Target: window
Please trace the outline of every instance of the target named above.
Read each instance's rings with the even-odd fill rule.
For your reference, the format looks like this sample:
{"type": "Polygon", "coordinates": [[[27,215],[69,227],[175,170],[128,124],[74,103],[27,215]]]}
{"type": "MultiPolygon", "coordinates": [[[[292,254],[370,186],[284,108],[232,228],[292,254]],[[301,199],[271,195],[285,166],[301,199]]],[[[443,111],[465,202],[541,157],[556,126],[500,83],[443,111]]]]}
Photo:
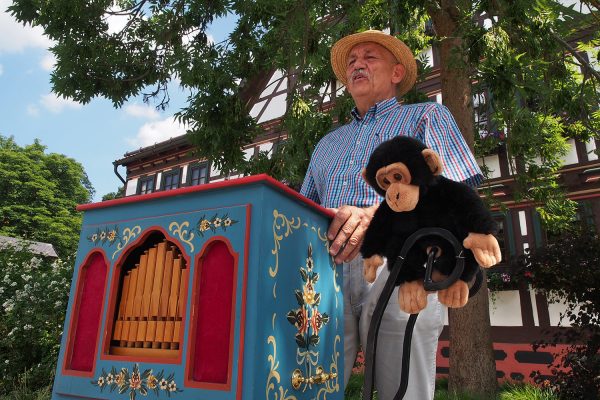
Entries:
{"type": "Polygon", "coordinates": [[[163,184],[162,186],[163,190],[170,190],[178,188],[180,183],[180,169],[178,168],[173,170],[166,172],[163,173],[163,184]]]}
{"type": "Polygon", "coordinates": [[[143,177],[139,179],[138,194],[143,194],[152,193],[154,190],[154,185],[155,177],[153,176],[146,176],[148,177],[143,177]]]}
{"type": "Polygon", "coordinates": [[[189,170],[189,184],[192,186],[208,183],[209,177],[209,168],[208,163],[202,163],[200,164],[192,165],[189,170]]]}

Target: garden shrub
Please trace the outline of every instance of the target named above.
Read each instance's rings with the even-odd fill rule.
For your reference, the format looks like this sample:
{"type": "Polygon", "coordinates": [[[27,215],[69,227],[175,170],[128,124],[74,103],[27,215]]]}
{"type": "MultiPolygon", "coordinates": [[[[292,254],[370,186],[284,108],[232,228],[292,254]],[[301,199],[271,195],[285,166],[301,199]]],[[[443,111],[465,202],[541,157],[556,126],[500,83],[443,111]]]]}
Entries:
{"type": "MultiPolygon", "coordinates": [[[[561,321],[569,323],[572,327],[556,335],[551,342],[572,344],[551,367],[553,375],[552,384],[558,393],[560,399],[570,399],[595,400],[600,399],[600,239],[596,234],[580,228],[573,231],[564,233],[549,240],[546,246],[537,250],[521,260],[522,267],[530,273],[531,281],[534,287],[545,292],[549,301],[566,303],[566,311],[561,317],[561,321]]],[[[536,379],[541,383],[548,378],[537,374],[536,379]]]]}
{"type": "Polygon", "coordinates": [[[47,387],[52,384],[58,355],[69,293],[72,270],[71,263],[58,260],[51,260],[38,257],[21,248],[0,248],[0,398],[26,383],[30,390],[47,387]]]}

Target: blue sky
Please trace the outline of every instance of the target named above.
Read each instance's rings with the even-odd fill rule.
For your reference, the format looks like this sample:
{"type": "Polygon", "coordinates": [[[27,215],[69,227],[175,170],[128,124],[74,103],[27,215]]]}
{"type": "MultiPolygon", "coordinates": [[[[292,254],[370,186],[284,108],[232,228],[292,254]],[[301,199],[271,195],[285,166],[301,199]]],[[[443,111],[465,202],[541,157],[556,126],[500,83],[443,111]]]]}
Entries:
{"type": "MultiPolygon", "coordinates": [[[[104,194],[117,190],[121,183],[113,171],[112,161],[122,158],[125,152],[155,143],[184,133],[184,128],[174,123],[171,116],[185,105],[186,96],[175,86],[170,90],[171,102],[166,111],[157,111],[150,105],[144,104],[141,98],[132,98],[120,109],[113,108],[112,103],[104,98],[97,98],[83,106],[67,99],[59,98],[51,92],[50,77],[54,58],[47,48],[53,44],[42,33],[41,29],[21,26],[5,10],[10,4],[10,0],[0,0],[0,135],[13,137],[20,146],[28,145],[38,138],[47,148],[47,152],[60,153],[77,160],[83,165],[96,191],[94,201],[99,201],[104,194]]],[[[217,41],[223,40],[233,27],[234,18],[216,21],[207,33],[217,41]]],[[[116,30],[121,21],[114,21],[116,30]]],[[[125,171],[121,168],[120,172],[124,177],[125,171]]]]}

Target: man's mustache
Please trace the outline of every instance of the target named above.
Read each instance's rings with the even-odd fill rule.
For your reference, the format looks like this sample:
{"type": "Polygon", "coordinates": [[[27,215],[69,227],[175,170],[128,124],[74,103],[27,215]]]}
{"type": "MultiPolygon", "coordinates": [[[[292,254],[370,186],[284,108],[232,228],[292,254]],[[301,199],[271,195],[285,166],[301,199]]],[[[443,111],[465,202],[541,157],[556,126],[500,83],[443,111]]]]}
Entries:
{"type": "Polygon", "coordinates": [[[351,80],[354,80],[357,76],[369,78],[370,77],[368,72],[364,69],[363,68],[359,68],[359,69],[354,70],[351,75],[351,80]]]}

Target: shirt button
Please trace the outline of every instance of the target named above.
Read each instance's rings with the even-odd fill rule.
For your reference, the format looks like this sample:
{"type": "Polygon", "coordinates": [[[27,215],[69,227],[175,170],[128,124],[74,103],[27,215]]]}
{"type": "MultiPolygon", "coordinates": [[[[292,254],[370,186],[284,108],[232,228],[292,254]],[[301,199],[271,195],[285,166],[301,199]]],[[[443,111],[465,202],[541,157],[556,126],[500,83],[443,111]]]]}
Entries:
{"type": "Polygon", "coordinates": [[[350,160],[350,162],[349,162],[351,165],[354,164],[354,160],[350,160]]]}
{"type": "Polygon", "coordinates": [[[360,145],[360,141],[357,141],[356,144],[359,145],[360,145]]]}
{"type": "Polygon", "coordinates": [[[347,185],[347,181],[343,181],[342,185],[345,186],[347,185]]]}

